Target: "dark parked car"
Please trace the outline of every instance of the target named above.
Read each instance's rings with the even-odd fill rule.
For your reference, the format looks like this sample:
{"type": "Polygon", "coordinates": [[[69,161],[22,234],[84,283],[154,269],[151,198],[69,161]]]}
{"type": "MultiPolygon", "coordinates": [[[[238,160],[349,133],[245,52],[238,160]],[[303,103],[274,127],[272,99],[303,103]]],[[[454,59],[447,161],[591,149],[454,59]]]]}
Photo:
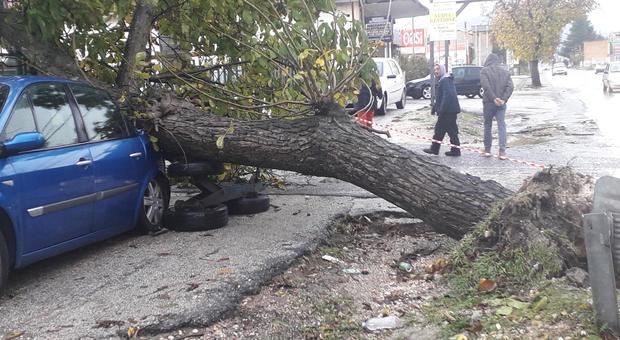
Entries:
{"type": "Polygon", "coordinates": [[[421,99],[419,98],[429,99],[431,98],[430,81],[430,75],[426,76],[426,77],[409,81],[406,84],[406,91],[407,95],[415,99],[421,99]]]}
{"type": "MultiPolygon", "coordinates": [[[[458,95],[464,95],[469,98],[473,98],[477,95],[482,98],[483,90],[480,84],[480,72],[483,67],[475,66],[454,66],[451,71],[454,78],[454,82],[458,95]]],[[[431,95],[430,86],[430,75],[424,78],[413,80],[407,82],[407,95],[417,99],[421,98],[430,99],[431,95]]]]}
{"type": "Polygon", "coordinates": [[[147,136],[130,125],[108,94],[87,84],[54,77],[12,76],[0,78],[0,292],[7,281],[9,269],[22,267],[32,263],[127,231],[137,226],[152,231],[159,229],[169,200],[169,187],[161,155],[153,149],[147,136]]]}
{"type": "Polygon", "coordinates": [[[454,78],[454,82],[458,95],[464,95],[469,98],[474,98],[477,94],[481,99],[484,91],[481,86],[480,81],[480,74],[482,67],[476,66],[459,66],[457,67],[453,67],[452,72],[454,78]]]}

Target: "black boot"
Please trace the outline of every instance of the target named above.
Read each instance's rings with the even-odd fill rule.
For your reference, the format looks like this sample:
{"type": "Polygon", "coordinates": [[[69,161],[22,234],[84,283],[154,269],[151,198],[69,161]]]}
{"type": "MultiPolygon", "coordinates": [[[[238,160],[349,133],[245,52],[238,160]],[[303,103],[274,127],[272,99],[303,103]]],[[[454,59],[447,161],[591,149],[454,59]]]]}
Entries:
{"type": "Polygon", "coordinates": [[[427,153],[428,154],[438,155],[439,153],[440,144],[433,143],[430,148],[424,149],[423,148],[423,152],[427,153]]]}
{"type": "Polygon", "coordinates": [[[453,146],[450,151],[446,152],[445,153],[446,156],[461,156],[461,152],[459,148],[454,148],[453,146]]]}

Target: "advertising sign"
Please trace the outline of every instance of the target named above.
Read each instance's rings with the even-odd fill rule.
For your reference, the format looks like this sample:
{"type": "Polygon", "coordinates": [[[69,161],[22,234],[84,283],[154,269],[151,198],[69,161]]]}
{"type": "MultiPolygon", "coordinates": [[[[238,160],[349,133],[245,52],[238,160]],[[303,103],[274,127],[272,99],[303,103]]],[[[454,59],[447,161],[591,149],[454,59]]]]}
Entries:
{"type": "Polygon", "coordinates": [[[400,48],[414,48],[414,53],[426,53],[426,37],[425,39],[426,30],[421,28],[413,30],[409,29],[400,29],[400,48]]]}
{"type": "Polygon", "coordinates": [[[434,1],[429,8],[430,24],[430,41],[456,40],[456,1],[444,1],[440,2],[434,1]]]}

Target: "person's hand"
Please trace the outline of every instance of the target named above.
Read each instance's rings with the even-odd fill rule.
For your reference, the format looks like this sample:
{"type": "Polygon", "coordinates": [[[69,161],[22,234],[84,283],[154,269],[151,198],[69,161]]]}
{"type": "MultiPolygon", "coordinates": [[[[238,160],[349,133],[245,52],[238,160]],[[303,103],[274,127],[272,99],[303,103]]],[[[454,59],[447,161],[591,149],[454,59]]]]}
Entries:
{"type": "Polygon", "coordinates": [[[495,98],[494,101],[495,105],[499,107],[499,106],[503,106],[505,103],[505,101],[500,98],[495,98]]]}

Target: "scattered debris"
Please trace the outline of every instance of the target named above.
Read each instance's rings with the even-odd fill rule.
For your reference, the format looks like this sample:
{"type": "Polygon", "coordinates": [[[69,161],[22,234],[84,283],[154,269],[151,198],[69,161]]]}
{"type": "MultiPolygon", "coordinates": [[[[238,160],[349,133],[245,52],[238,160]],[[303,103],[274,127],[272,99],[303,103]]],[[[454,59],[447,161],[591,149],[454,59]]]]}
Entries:
{"type": "Polygon", "coordinates": [[[399,328],[403,326],[403,322],[396,316],[392,316],[372,318],[362,323],[362,326],[366,329],[372,331],[386,329],[392,329],[399,328]]]}
{"type": "Polygon", "coordinates": [[[413,271],[413,267],[410,263],[406,262],[400,262],[399,265],[399,269],[403,271],[408,272],[408,273],[413,271]]]}
{"type": "Polygon", "coordinates": [[[323,255],[322,258],[324,260],[332,263],[344,265],[345,264],[344,261],[341,260],[337,258],[330,255],[323,255]]]}
{"type": "Polygon", "coordinates": [[[351,274],[353,275],[358,274],[362,274],[362,271],[358,270],[360,269],[350,268],[346,268],[341,271],[346,274],[351,274]]]}
{"type": "Polygon", "coordinates": [[[120,326],[124,325],[124,322],[119,320],[98,320],[100,321],[96,321],[96,325],[92,328],[107,328],[105,329],[115,326],[120,326]]]}

